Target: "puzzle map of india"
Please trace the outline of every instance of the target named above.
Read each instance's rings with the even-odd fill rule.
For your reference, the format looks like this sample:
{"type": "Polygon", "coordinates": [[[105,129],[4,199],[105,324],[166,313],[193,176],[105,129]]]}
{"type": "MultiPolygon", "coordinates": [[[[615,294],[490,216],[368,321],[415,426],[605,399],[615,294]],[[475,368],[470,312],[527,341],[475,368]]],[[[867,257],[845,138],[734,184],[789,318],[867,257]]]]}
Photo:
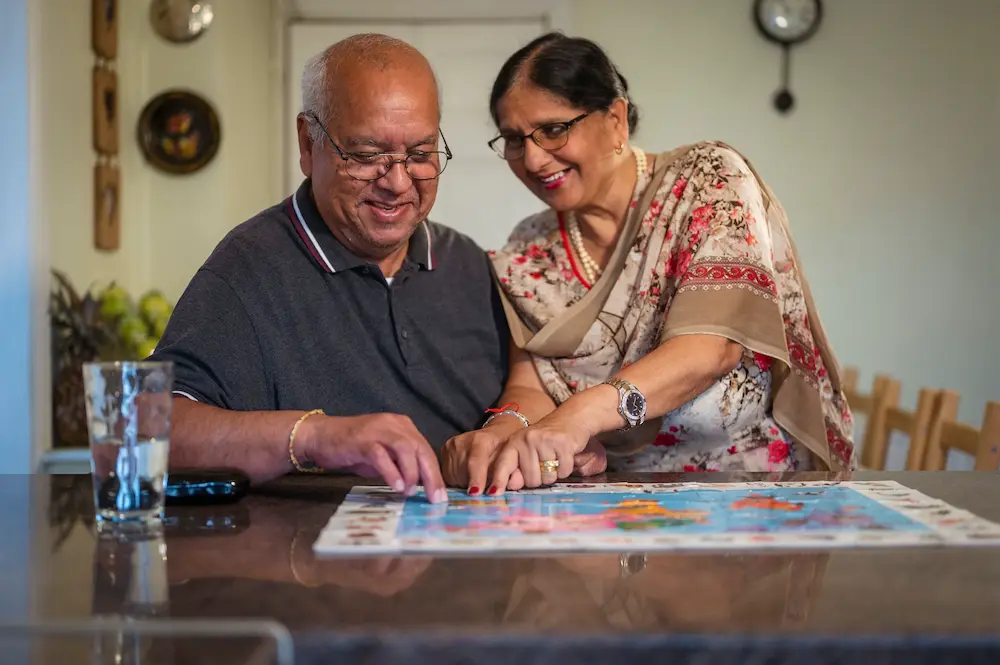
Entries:
{"type": "Polygon", "coordinates": [[[335,512],[313,546],[317,555],[430,553],[555,552],[618,551],[625,549],[659,550],[758,549],[781,548],[972,545],[1000,545],[1000,525],[891,481],[863,482],[772,482],[643,484],[633,483],[566,483],[547,488],[509,492],[499,497],[469,496],[462,490],[450,490],[448,504],[430,504],[422,493],[406,499],[385,487],[354,487],[335,512]]]}

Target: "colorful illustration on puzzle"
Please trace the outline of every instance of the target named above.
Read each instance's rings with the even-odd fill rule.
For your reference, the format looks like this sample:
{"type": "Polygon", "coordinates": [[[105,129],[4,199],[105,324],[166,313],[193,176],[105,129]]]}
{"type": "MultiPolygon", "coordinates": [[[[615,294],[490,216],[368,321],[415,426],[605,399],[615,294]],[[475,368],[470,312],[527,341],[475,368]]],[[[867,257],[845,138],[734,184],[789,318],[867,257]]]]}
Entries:
{"type": "Polygon", "coordinates": [[[899,545],[1000,544],[1000,526],[893,482],[831,482],[663,484],[565,484],[546,489],[507,493],[501,497],[471,497],[460,491],[450,491],[448,504],[431,504],[421,495],[405,499],[382,487],[355,487],[336,512],[313,547],[318,554],[427,551],[572,551],[642,549],[648,550],[899,545]]]}

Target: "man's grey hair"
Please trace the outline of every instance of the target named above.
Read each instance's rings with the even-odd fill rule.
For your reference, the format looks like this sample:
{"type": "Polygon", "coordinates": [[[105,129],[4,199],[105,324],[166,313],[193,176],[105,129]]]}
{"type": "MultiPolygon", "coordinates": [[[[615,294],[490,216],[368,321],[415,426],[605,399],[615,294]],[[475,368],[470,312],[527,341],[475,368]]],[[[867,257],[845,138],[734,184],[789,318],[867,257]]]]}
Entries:
{"type": "MultiPolygon", "coordinates": [[[[325,125],[333,118],[335,109],[329,94],[330,78],[344,62],[360,63],[382,69],[390,65],[399,53],[408,53],[424,58],[414,47],[402,40],[382,34],[365,33],[354,35],[334,44],[309,59],[304,66],[301,80],[302,112],[307,119],[309,140],[314,143],[322,139],[323,133],[316,119],[325,125]]],[[[435,75],[435,83],[438,87],[440,105],[440,87],[435,75]]]]}
{"type": "Polygon", "coordinates": [[[327,107],[328,103],[326,85],[327,64],[329,59],[329,48],[309,59],[305,64],[301,80],[302,108],[308,127],[308,133],[311,143],[321,140],[322,130],[315,120],[325,123],[329,115],[327,107]]]}

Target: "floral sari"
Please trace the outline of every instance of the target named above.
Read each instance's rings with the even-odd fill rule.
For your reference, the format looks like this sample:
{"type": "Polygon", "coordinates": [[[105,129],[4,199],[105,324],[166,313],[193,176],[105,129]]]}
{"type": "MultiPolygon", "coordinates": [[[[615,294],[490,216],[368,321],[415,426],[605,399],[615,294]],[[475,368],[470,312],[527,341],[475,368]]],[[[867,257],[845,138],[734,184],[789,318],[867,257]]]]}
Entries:
{"type": "Polygon", "coordinates": [[[674,336],[709,333],[733,339],[746,349],[739,365],[692,401],[627,433],[609,432],[598,437],[608,449],[610,470],[653,471],[784,471],[814,469],[848,470],[856,467],[851,414],[841,388],[838,367],[817,315],[788,230],[786,216],[779,202],[743,156],[724,143],[704,142],[659,155],[636,185],[625,226],[607,267],[595,284],[588,284],[576,264],[561,217],[549,209],[520,222],[503,250],[491,253],[514,341],[530,354],[547,392],[558,405],[575,393],[600,384],[674,336]]]}

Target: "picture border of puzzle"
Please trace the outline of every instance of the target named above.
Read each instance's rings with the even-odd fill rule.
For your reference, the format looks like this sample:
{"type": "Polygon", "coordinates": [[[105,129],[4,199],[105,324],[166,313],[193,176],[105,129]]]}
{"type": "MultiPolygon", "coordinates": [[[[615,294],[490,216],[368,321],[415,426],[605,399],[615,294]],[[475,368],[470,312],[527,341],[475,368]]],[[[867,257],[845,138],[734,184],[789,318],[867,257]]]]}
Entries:
{"type": "MultiPolygon", "coordinates": [[[[383,486],[354,486],[326,525],[312,547],[318,556],[421,553],[452,554],[563,553],[642,551],[648,552],[855,548],[917,546],[1000,546],[1000,525],[892,480],[872,481],[815,481],[700,483],[567,483],[534,490],[520,490],[517,495],[557,495],[592,493],[659,494],[697,490],[702,492],[763,491],[784,488],[847,488],[929,529],[925,532],[887,529],[813,528],[807,531],[684,533],[684,526],[633,532],[613,531],[605,534],[563,532],[531,533],[501,537],[471,535],[442,537],[397,534],[407,502],[424,502],[423,493],[408,499],[383,486]]],[[[450,504],[435,504],[430,515],[447,511],[450,504]]],[[[463,491],[450,491],[451,498],[471,499],[463,491]]],[[[503,501],[504,497],[474,497],[486,501],[503,501]]]]}

